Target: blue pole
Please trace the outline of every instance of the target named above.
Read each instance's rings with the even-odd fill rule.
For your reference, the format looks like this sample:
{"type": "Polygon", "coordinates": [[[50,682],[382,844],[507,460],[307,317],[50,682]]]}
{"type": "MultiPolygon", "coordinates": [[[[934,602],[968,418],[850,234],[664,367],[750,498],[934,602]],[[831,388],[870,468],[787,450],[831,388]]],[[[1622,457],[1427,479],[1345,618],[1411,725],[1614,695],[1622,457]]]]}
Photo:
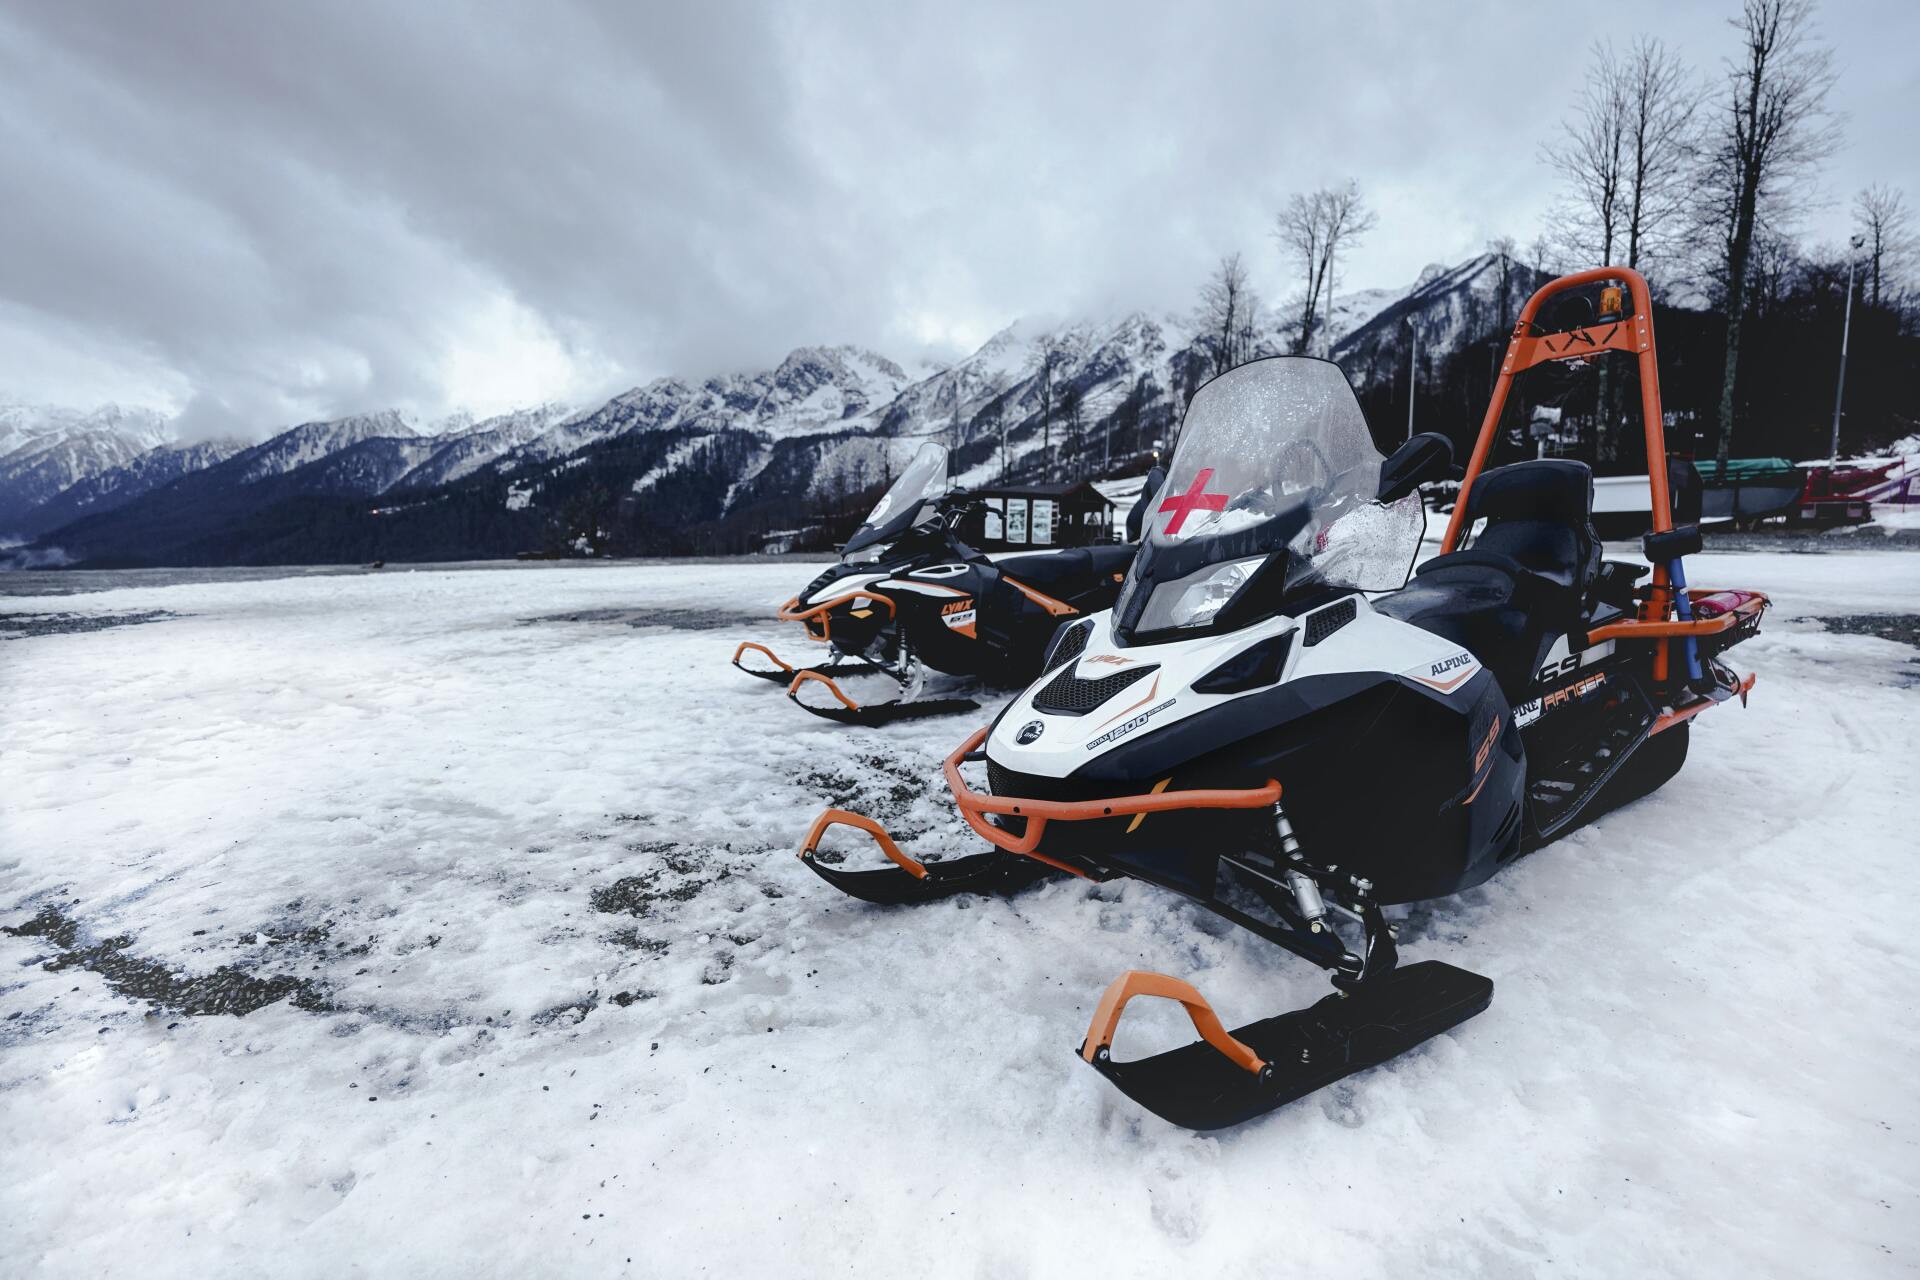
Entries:
{"type": "MultiPolygon", "coordinates": [[[[1681,558],[1677,557],[1669,563],[1669,576],[1676,595],[1677,612],[1682,621],[1692,621],[1693,617],[1681,558]]],[[[1702,680],[1702,671],[1699,659],[1696,638],[1690,635],[1684,641],[1690,679],[1696,683],[1702,680]]]]}

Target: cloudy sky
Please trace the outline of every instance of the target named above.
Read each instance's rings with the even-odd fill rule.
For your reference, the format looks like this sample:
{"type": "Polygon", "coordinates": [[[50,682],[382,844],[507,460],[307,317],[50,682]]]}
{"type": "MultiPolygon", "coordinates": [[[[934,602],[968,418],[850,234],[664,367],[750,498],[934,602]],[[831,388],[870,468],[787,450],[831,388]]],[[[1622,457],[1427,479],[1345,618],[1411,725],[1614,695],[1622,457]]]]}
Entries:
{"type": "MultiPolygon", "coordinates": [[[[1604,6],[1473,3],[1186,5],[631,4],[185,3],[23,4],[0,10],[0,400],[152,403],[185,411],[192,431],[261,431],[310,417],[396,405],[422,414],[594,397],[658,375],[763,367],[801,343],[860,342],[904,360],[959,354],[1014,317],[1135,306],[1182,309],[1222,251],[1242,250],[1269,298],[1290,287],[1269,226],[1285,194],[1353,176],[1380,212],[1380,226],[1346,270],[1343,288],[1406,284],[1428,261],[1461,259],[1500,233],[1531,239],[1555,196],[1538,151],[1576,92],[1592,40],[1658,33],[1704,73],[1720,71],[1734,0],[1629,0],[1604,6]]],[[[1920,5],[1911,0],[1827,0],[1819,26],[1837,61],[1846,144],[1823,173],[1832,206],[1809,220],[1814,234],[1839,239],[1852,191],[1877,179],[1920,193],[1912,117],[1920,92],[1920,5]]]]}

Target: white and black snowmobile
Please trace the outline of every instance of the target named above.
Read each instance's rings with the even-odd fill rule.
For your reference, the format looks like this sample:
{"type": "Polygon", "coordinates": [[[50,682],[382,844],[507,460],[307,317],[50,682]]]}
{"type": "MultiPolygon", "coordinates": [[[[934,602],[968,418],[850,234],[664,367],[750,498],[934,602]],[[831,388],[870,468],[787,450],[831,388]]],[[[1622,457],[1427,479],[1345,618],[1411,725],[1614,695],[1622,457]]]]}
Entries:
{"type": "Polygon", "coordinates": [[[829,646],[825,664],[790,666],[764,645],[745,641],[735,649],[733,664],[749,674],[783,684],[794,702],[815,715],[865,725],[978,707],[964,696],[928,696],[929,672],[1008,688],[1031,678],[1061,622],[1110,608],[1138,547],[1131,543],[1074,547],[990,557],[963,542],[962,527],[980,517],[977,506],[948,491],[946,447],[928,443],[843,548],[842,559],[782,606],[777,617],[801,623],[810,638],[829,646]],[[839,682],[846,677],[882,675],[899,687],[899,697],[878,703],[858,703],[839,682]],[[756,651],[775,666],[748,666],[742,659],[756,651]]]}
{"type": "Polygon", "coordinates": [[[1451,446],[1441,435],[1416,436],[1384,460],[1338,366],[1302,356],[1261,359],[1218,376],[1192,399],[1150,529],[1114,609],[1063,629],[1032,686],[948,757],[944,772],[966,824],[994,848],[945,861],[915,861],[868,818],[831,809],[814,821],[800,857],[842,891],[885,904],[1012,888],[1058,870],[1098,881],[1125,875],[1167,888],[1332,971],[1336,992],[1313,1006],[1227,1031],[1197,990],[1169,976],[1129,971],[1106,991],[1079,1052],[1137,1102],[1174,1123],[1205,1130],[1237,1123],[1397,1054],[1480,1013],[1492,999],[1492,980],[1436,960],[1401,966],[1383,907],[1456,894],[1602,811],[1654,790],[1682,766],[1691,717],[1752,687],[1720,660],[1727,647],[1755,632],[1767,599],[1754,592],[1688,590],[1681,561],[1700,546],[1697,527],[1674,527],[1667,467],[1654,465],[1647,567],[1604,561],[1591,525],[1592,473],[1582,462],[1538,459],[1485,470],[1512,378],[1535,365],[1621,349],[1639,357],[1648,457],[1665,459],[1650,308],[1643,280],[1630,270],[1606,268],[1549,283],[1523,309],[1440,552],[1407,578],[1426,524],[1417,486],[1450,471],[1451,446]],[[1126,1064],[1109,1055],[1116,1023],[1134,995],[1168,996],[1186,1006],[1200,1041],[1126,1064]],[[816,858],[823,833],[838,824],[872,833],[894,866],[854,871],[816,858]],[[1534,323],[1546,297],[1605,286],[1599,322],[1556,334],[1534,323]],[[1635,310],[1624,314],[1617,280],[1630,288],[1635,310]]]}

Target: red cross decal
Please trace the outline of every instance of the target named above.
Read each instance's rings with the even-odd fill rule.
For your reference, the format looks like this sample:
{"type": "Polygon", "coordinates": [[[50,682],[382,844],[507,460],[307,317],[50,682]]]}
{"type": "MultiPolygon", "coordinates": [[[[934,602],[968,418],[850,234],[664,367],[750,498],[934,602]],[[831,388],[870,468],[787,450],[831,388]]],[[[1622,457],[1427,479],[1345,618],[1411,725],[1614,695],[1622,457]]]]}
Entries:
{"type": "Polygon", "coordinates": [[[1205,468],[1198,472],[1189,491],[1166,498],[1159,507],[1159,512],[1174,512],[1165,529],[1167,535],[1178,535],[1188,514],[1196,510],[1220,511],[1225,508],[1228,498],[1225,493],[1208,493],[1203,491],[1214,472],[1213,468],[1205,468]]]}

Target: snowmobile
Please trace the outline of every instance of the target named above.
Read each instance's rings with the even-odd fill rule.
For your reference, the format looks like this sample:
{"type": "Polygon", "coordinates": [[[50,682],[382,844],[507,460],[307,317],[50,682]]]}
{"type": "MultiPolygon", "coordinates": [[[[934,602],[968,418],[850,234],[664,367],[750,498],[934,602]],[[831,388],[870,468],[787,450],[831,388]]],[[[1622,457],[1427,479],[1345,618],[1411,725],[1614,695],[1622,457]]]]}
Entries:
{"type": "Polygon", "coordinates": [[[1176,1124],[1206,1131],[1239,1123],[1412,1048],[1489,1007],[1492,980],[1436,959],[1402,965],[1386,907],[1455,895],[1600,813],[1657,789],[1682,766],[1693,716],[1749,692],[1755,679],[1724,664],[1726,650],[1755,633],[1768,599],[1757,592],[1689,588],[1683,560],[1700,549],[1695,513],[1699,486],[1689,466],[1649,466],[1652,505],[1643,566],[1605,560],[1591,523],[1593,480],[1586,464],[1553,458],[1486,467],[1513,379],[1530,368],[1622,351],[1638,358],[1647,456],[1666,460],[1649,296],[1638,273],[1609,267],[1549,282],[1521,310],[1472,457],[1459,473],[1446,437],[1420,434],[1383,459],[1351,388],[1336,364],[1303,356],[1260,359],[1217,376],[1192,398],[1151,526],[1113,609],[1062,629],[1033,684],[945,759],[944,775],[966,825],[992,848],[939,862],[911,858],[871,819],[835,808],[816,818],[799,856],[837,889],[876,903],[918,903],[953,893],[1011,891],[1042,875],[1137,879],[1173,892],[1330,971],[1335,992],[1311,1006],[1228,1030],[1198,990],[1171,975],[1128,971],[1100,999],[1079,1055],[1138,1104],[1176,1124]],[[1122,1063],[1111,1054],[1115,1030],[1129,1001],[1145,994],[1179,1001],[1201,1038],[1168,1052],[1122,1063]],[[1452,474],[1461,487],[1439,551],[1408,578],[1426,525],[1418,486],[1452,474]],[[893,865],[857,870],[819,858],[824,833],[841,824],[868,832],[893,865]],[[1535,321],[1546,299],[1600,287],[1593,323],[1552,333],[1535,321]]]}
{"type": "Polygon", "coordinates": [[[737,646],[732,663],[749,674],[786,685],[789,698],[808,712],[845,723],[870,725],[979,707],[970,697],[925,697],[928,670],[988,684],[1013,685],[1030,678],[1060,624],[1110,607],[1138,548],[1131,544],[1110,544],[988,557],[961,540],[965,526],[983,519],[983,508],[947,490],[947,449],[927,443],[844,547],[841,560],[780,607],[778,618],[801,623],[810,639],[828,645],[828,660],[818,665],[793,667],[757,641],[737,646]],[[858,703],[839,683],[843,677],[879,674],[899,685],[901,697],[880,703],[858,703]],[[749,666],[744,658],[753,651],[775,664],[749,666]]]}

